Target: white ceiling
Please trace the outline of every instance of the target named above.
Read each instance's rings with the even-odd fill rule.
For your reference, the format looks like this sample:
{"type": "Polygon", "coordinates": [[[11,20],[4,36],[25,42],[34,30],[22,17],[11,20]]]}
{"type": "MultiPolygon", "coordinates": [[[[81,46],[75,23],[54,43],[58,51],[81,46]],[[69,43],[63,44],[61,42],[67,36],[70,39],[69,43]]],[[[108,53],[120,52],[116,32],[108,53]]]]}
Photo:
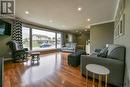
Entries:
{"type": "Polygon", "coordinates": [[[15,0],[16,2],[16,16],[17,16],[27,21],[31,22],[48,26],[56,28],[62,30],[69,30],[80,29],[84,29],[86,25],[87,26],[91,24],[93,24],[101,22],[109,21],[113,20],[113,19],[115,12],[118,0],[15,0]],[[83,9],[80,11],[78,11],[77,8],[80,7],[83,9]],[[25,11],[29,11],[29,15],[25,14],[25,11]],[[88,22],[87,19],[89,18],[92,20],[88,22]],[[51,20],[53,20],[53,22],[48,22],[51,20]]]}

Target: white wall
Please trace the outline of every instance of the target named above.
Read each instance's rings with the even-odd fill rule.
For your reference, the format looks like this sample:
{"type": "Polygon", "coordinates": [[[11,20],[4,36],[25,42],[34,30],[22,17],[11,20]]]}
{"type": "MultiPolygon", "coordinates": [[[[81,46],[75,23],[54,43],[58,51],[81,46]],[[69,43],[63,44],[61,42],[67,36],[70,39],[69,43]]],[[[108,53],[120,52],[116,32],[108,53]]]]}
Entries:
{"type": "Polygon", "coordinates": [[[114,33],[113,35],[114,29],[114,23],[112,22],[109,23],[106,23],[97,25],[91,26],[90,33],[90,51],[93,52],[94,50],[94,49],[99,48],[103,48],[107,45],[105,44],[112,44],[113,42],[114,33]]]}
{"type": "Polygon", "coordinates": [[[81,33],[81,34],[77,36],[77,45],[86,45],[86,41],[90,40],[90,34],[85,32],[86,33],[81,33]]]}

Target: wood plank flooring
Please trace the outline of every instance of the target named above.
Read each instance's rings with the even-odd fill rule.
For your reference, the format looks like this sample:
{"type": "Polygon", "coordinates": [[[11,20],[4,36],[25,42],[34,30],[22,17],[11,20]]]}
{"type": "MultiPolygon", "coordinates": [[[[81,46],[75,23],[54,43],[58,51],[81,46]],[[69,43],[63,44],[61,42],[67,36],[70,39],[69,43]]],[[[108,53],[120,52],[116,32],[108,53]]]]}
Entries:
{"type": "MultiPolygon", "coordinates": [[[[75,68],[75,67],[68,66],[67,61],[67,59],[68,53],[56,52],[58,53],[53,53],[41,55],[40,57],[40,61],[38,62],[31,63],[31,61],[26,62],[22,63],[7,63],[5,64],[4,79],[4,87],[86,87],[86,81],[85,77],[83,77],[80,73],[79,67],[75,68]]],[[[91,80],[87,82],[89,83],[87,87],[92,87],[91,83],[93,82],[91,80]]]]}

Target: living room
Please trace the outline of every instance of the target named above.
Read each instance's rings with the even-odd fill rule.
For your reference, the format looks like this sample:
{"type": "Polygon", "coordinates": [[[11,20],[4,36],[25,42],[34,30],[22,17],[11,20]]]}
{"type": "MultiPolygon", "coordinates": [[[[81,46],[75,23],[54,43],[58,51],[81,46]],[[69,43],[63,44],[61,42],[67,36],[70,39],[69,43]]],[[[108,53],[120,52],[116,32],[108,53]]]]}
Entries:
{"type": "Polygon", "coordinates": [[[0,7],[0,87],[130,87],[130,57],[129,59],[130,53],[130,28],[129,30],[130,24],[130,10],[130,0],[76,0],[78,1],[72,0],[67,1],[65,0],[39,0],[35,1],[29,0],[0,0],[0,7]]]}

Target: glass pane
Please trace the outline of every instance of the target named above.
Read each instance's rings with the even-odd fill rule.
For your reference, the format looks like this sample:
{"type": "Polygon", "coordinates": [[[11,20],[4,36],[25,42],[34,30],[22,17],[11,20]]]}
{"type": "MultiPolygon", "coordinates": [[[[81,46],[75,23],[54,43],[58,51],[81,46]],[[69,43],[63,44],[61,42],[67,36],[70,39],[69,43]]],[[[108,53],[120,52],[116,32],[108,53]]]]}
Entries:
{"type": "Polygon", "coordinates": [[[57,33],[57,48],[61,48],[62,46],[61,33],[57,33]]]}
{"type": "Polygon", "coordinates": [[[30,29],[26,27],[22,27],[22,36],[23,46],[24,48],[28,48],[30,51],[30,29]]]}
{"type": "Polygon", "coordinates": [[[41,50],[54,49],[55,47],[55,32],[43,31],[45,30],[32,29],[32,49],[34,50],[38,50],[43,49],[41,50]]]}

